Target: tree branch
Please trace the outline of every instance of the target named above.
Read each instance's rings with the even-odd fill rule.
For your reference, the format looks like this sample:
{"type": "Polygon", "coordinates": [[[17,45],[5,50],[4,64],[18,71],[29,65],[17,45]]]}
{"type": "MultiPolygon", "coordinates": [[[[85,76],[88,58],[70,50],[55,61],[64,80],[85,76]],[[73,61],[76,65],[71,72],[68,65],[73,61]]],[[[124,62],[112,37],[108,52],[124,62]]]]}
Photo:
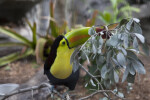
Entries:
{"type": "Polygon", "coordinates": [[[78,99],[79,100],[84,100],[90,98],[99,93],[104,93],[105,91],[105,93],[109,92],[113,94],[117,97],[124,100],[126,99],[119,96],[111,90],[99,90],[97,91],[96,91],[89,95],[78,99]]]}
{"type": "MultiPolygon", "coordinates": [[[[13,95],[16,95],[17,94],[26,92],[40,89],[46,87],[47,87],[51,88],[52,86],[48,83],[43,83],[37,86],[28,87],[28,88],[19,89],[9,94],[4,95],[4,96],[3,100],[4,100],[9,97],[13,95]]],[[[60,98],[64,98],[63,97],[60,93],[55,90],[53,90],[53,93],[57,94],[60,98]]]]}

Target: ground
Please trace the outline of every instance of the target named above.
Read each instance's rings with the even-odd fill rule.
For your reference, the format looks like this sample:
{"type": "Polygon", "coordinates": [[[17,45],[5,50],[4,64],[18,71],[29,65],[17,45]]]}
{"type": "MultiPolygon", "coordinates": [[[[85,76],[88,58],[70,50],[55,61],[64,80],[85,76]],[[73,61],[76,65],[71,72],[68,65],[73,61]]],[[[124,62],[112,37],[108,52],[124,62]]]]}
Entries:
{"type": "MultiPolygon", "coordinates": [[[[35,75],[35,73],[43,67],[44,66],[40,66],[35,63],[35,60],[25,59],[21,60],[19,60],[5,66],[1,68],[0,69],[0,83],[18,83],[20,84],[25,82],[31,78],[31,77],[35,75]]],[[[124,91],[126,91],[126,83],[125,83],[122,85],[118,85],[118,86],[123,88],[122,90],[125,94],[126,98],[129,100],[149,100],[150,96],[150,65],[149,60],[150,62],[150,57],[140,56],[139,56],[141,60],[142,60],[145,65],[146,70],[146,74],[144,75],[137,75],[135,83],[133,86],[133,90],[128,94],[124,91]]],[[[84,88],[84,84],[83,83],[84,81],[81,77],[79,81],[73,94],[78,95],[75,97],[82,97],[86,95],[87,95],[88,91],[84,88]]],[[[98,100],[100,95],[97,95],[93,97],[88,100],[98,100]]]]}

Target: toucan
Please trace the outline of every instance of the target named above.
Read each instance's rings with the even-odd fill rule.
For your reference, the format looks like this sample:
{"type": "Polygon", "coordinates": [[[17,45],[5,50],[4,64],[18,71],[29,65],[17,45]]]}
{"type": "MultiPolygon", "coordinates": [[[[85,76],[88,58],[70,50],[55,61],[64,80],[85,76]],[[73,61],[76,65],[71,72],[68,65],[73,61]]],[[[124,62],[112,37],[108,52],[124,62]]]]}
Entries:
{"type": "MultiPolygon", "coordinates": [[[[76,29],[75,29],[67,33],[68,34],[58,36],[53,43],[51,47],[51,50],[49,55],[45,62],[44,67],[44,74],[46,74],[49,80],[51,85],[63,85],[69,88],[69,90],[74,90],[79,77],[79,69],[75,71],[73,71],[73,66],[70,62],[70,58],[76,47],[82,44],[89,39],[90,35],[88,34],[88,30],[92,27],[82,27],[84,28],[76,29]]],[[[99,28],[96,28],[96,32],[99,32],[103,30],[99,28]]],[[[101,37],[106,38],[105,34],[101,37]]]]}

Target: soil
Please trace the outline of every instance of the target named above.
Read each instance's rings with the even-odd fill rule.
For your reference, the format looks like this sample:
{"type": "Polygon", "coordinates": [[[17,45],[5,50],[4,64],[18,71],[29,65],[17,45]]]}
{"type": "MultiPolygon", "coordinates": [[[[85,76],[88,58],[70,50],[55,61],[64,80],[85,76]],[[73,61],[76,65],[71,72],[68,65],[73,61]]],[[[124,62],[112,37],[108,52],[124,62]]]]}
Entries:
{"type": "MultiPolygon", "coordinates": [[[[31,77],[35,75],[35,73],[43,67],[43,66],[38,65],[32,60],[26,59],[24,60],[20,60],[7,65],[7,66],[0,68],[0,83],[18,83],[20,84],[25,82],[31,78],[31,77]]],[[[150,57],[139,56],[141,60],[142,60],[145,65],[146,73],[145,75],[137,75],[135,81],[135,83],[133,85],[133,90],[129,93],[126,92],[127,88],[126,87],[126,83],[121,84],[123,85],[118,85],[118,87],[122,88],[122,90],[125,95],[127,99],[128,100],[150,100],[150,81],[150,57]]],[[[75,91],[72,93],[76,95],[76,98],[82,97],[88,95],[88,91],[84,88],[83,80],[84,81],[81,77],[76,87],[75,91]]],[[[103,95],[95,95],[95,96],[87,100],[99,100],[99,98],[103,95]]],[[[120,100],[119,98],[118,100],[120,100]]]]}

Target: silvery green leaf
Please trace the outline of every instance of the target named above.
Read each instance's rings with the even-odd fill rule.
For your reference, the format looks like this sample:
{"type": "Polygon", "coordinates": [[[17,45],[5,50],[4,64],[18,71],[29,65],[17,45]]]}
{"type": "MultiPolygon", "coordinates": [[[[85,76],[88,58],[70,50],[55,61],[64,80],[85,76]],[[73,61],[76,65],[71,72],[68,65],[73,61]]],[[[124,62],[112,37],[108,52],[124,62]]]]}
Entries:
{"type": "Polygon", "coordinates": [[[105,79],[106,74],[108,71],[106,65],[106,64],[102,67],[101,72],[102,79],[103,77],[105,79]]]}
{"type": "Polygon", "coordinates": [[[88,83],[86,83],[85,86],[86,88],[88,85],[88,83]]]}
{"type": "Polygon", "coordinates": [[[126,24],[126,28],[129,30],[130,30],[132,25],[133,21],[131,18],[130,21],[126,24]]]}
{"type": "Polygon", "coordinates": [[[134,68],[137,72],[141,74],[145,74],[146,72],[146,71],[144,67],[141,63],[140,61],[136,60],[132,60],[132,64],[134,68]]]}
{"type": "Polygon", "coordinates": [[[129,41],[128,40],[128,35],[126,35],[128,34],[124,35],[124,41],[123,41],[125,49],[126,48],[128,48],[129,41]]]}
{"type": "Polygon", "coordinates": [[[129,73],[129,68],[127,66],[123,75],[122,81],[123,83],[126,79],[129,73]]]}
{"type": "Polygon", "coordinates": [[[79,48],[76,48],[72,54],[70,58],[70,63],[71,65],[74,61],[76,55],[77,56],[78,51],[79,53],[79,48]]]}
{"type": "Polygon", "coordinates": [[[121,46],[121,50],[125,56],[127,55],[127,51],[122,47],[121,46]]]}
{"type": "Polygon", "coordinates": [[[73,63],[73,71],[74,73],[78,70],[80,65],[79,64],[78,60],[75,60],[73,63]]]}
{"type": "Polygon", "coordinates": [[[118,63],[124,67],[126,66],[126,61],[125,56],[121,53],[119,52],[117,55],[117,59],[118,63]]]}
{"type": "Polygon", "coordinates": [[[145,39],[143,35],[136,33],[134,33],[143,44],[145,41],[145,39]]]}
{"type": "Polygon", "coordinates": [[[133,44],[133,48],[138,51],[139,51],[138,45],[138,41],[137,41],[136,37],[134,37],[133,44]]]}
{"type": "Polygon", "coordinates": [[[99,44],[102,45],[103,44],[103,40],[101,36],[99,39],[99,44]]]}
{"type": "Polygon", "coordinates": [[[141,21],[137,18],[133,18],[134,21],[138,23],[141,21]]]}
{"type": "Polygon", "coordinates": [[[0,94],[4,94],[2,95],[8,94],[12,92],[18,88],[19,86],[19,84],[8,83],[6,84],[0,84],[0,94]]]}
{"type": "Polygon", "coordinates": [[[112,57],[112,61],[118,66],[121,67],[117,60],[113,58],[112,57]]]}
{"type": "Polygon", "coordinates": [[[96,86],[92,79],[90,81],[93,87],[94,86],[95,87],[96,86]]]}
{"type": "Polygon", "coordinates": [[[119,43],[119,40],[117,35],[114,35],[112,36],[111,37],[109,40],[108,39],[106,43],[109,47],[110,46],[116,47],[119,43]]]}
{"type": "Polygon", "coordinates": [[[100,98],[99,100],[110,100],[106,97],[102,97],[104,98],[100,98]]]}
{"type": "Polygon", "coordinates": [[[122,98],[124,98],[124,94],[120,92],[118,92],[118,96],[122,98]]]}
{"type": "Polygon", "coordinates": [[[132,64],[130,64],[126,67],[129,67],[129,72],[133,75],[135,75],[135,70],[132,64]]]}
{"type": "Polygon", "coordinates": [[[107,52],[107,63],[111,62],[110,61],[110,59],[112,55],[112,50],[109,50],[108,54],[107,52]]]}
{"type": "Polygon", "coordinates": [[[132,58],[133,59],[138,60],[138,58],[135,54],[135,53],[129,50],[127,50],[127,56],[132,58]]]}
{"type": "Polygon", "coordinates": [[[102,65],[103,64],[105,60],[103,56],[99,55],[98,57],[97,55],[96,62],[97,65],[102,65]]]}
{"type": "Polygon", "coordinates": [[[94,35],[95,33],[95,29],[96,28],[92,27],[88,30],[88,34],[90,35],[94,35]]]}
{"type": "Polygon", "coordinates": [[[135,22],[134,21],[133,33],[137,33],[142,34],[142,30],[139,24],[135,22]]]}
{"type": "Polygon", "coordinates": [[[115,70],[114,71],[114,79],[117,84],[119,81],[119,77],[115,70]]]}
{"type": "Polygon", "coordinates": [[[143,44],[142,45],[142,49],[147,56],[149,56],[150,54],[149,50],[150,52],[149,47],[146,42],[143,44]]]}
{"type": "Polygon", "coordinates": [[[95,55],[97,52],[97,50],[94,44],[92,46],[92,50],[95,55]]]}

